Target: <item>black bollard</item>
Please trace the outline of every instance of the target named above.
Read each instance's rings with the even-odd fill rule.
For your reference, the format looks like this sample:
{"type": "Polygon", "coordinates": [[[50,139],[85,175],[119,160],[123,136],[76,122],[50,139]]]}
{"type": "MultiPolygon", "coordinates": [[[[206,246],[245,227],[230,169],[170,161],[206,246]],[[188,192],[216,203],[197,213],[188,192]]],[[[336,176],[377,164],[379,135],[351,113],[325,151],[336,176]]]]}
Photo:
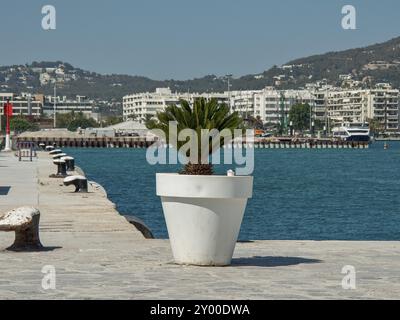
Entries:
{"type": "Polygon", "coordinates": [[[75,187],[75,192],[87,193],[88,191],[88,183],[86,177],[78,175],[76,176],[69,176],[64,179],[64,184],[65,186],[74,185],[75,187]]]}
{"type": "Polygon", "coordinates": [[[65,156],[60,159],[64,160],[66,162],[67,170],[68,171],[74,171],[75,169],[75,161],[73,157],[69,156],[65,156]]]}
{"type": "Polygon", "coordinates": [[[63,177],[67,176],[66,168],[66,164],[64,160],[58,159],[54,160],[53,163],[57,165],[57,173],[52,177],[63,177]]]}

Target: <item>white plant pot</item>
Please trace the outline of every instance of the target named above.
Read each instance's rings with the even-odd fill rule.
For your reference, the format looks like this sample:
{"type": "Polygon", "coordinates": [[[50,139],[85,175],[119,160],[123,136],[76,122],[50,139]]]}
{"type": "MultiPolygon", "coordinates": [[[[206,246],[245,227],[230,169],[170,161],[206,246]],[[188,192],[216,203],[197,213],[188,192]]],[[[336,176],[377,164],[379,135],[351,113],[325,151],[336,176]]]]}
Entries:
{"type": "Polygon", "coordinates": [[[186,175],[162,173],[157,173],[156,178],[157,194],[161,199],[174,259],[176,263],[181,264],[224,266],[230,264],[239,232],[247,201],[252,196],[253,176],[218,176],[186,175]]]}

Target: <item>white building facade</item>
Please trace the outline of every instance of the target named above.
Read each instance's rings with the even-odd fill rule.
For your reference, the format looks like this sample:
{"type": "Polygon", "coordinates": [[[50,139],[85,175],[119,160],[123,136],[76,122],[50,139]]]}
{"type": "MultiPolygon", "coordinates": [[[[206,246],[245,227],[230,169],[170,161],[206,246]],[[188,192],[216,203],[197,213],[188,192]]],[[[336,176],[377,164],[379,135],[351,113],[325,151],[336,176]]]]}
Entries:
{"type": "Polygon", "coordinates": [[[336,124],[347,123],[366,123],[370,119],[374,119],[378,121],[382,131],[399,131],[399,89],[393,89],[387,85],[378,85],[372,89],[342,90],[330,91],[327,96],[328,116],[332,126],[336,124]]]}
{"type": "Polygon", "coordinates": [[[287,118],[291,107],[296,104],[309,104],[312,110],[315,105],[315,97],[309,90],[277,90],[272,87],[266,87],[265,89],[255,93],[254,96],[254,117],[259,117],[264,123],[273,124],[278,124],[281,122],[282,112],[282,108],[285,117],[287,118]]]}
{"type": "Polygon", "coordinates": [[[58,96],[54,98],[54,96],[46,96],[45,101],[43,107],[43,113],[50,117],[54,115],[54,100],[56,107],[56,113],[67,113],[74,112],[78,113],[81,112],[87,117],[92,117],[93,113],[94,101],[89,99],[85,96],[78,96],[74,99],[69,99],[65,96],[62,97],[58,96]]]}
{"type": "Polygon", "coordinates": [[[224,103],[230,106],[232,111],[236,111],[245,119],[251,116],[258,118],[265,124],[277,125],[281,123],[283,114],[287,125],[289,111],[294,104],[310,104],[310,115],[312,120],[319,120],[330,129],[336,125],[348,123],[364,123],[371,119],[379,120],[382,130],[400,132],[399,121],[399,90],[391,88],[389,84],[381,84],[371,89],[363,89],[350,87],[344,88],[338,88],[325,84],[321,85],[308,85],[306,89],[296,90],[278,90],[273,87],[267,87],[262,90],[233,91],[220,93],[172,93],[169,88],[158,88],[154,93],[138,93],[123,97],[123,117],[125,121],[131,118],[141,122],[156,115],[157,111],[162,111],[166,106],[179,103],[179,99],[186,99],[191,105],[196,98],[202,97],[208,99],[215,98],[220,103],[224,103]]]}
{"type": "Polygon", "coordinates": [[[132,94],[123,97],[123,117],[124,121],[131,119],[143,122],[147,119],[156,116],[156,112],[163,111],[168,105],[179,105],[179,101],[182,99],[186,100],[192,105],[196,98],[202,97],[208,100],[214,98],[220,103],[224,103],[228,104],[228,93],[205,93],[201,94],[195,93],[174,93],[168,88],[157,88],[155,92],[149,93],[151,92],[132,94]]]}
{"type": "Polygon", "coordinates": [[[3,107],[8,98],[10,102],[13,106],[13,115],[17,115],[32,116],[37,117],[41,116],[43,109],[43,95],[39,95],[25,94],[17,95],[13,93],[0,93],[0,114],[3,115],[4,113],[4,109],[3,107]]]}
{"type": "Polygon", "coordinates": [[[166,106],[173,104],[177,104],[179,101],[179,96],[171,92],[170,88],[157,88],[155,92],[151,93],[150,92],[133,94],[129,95],[123,97],[123,117],[124,121],[132,119],[142,122],[149,118],[154,117],[158,111],[162,111],[166,106]]]}

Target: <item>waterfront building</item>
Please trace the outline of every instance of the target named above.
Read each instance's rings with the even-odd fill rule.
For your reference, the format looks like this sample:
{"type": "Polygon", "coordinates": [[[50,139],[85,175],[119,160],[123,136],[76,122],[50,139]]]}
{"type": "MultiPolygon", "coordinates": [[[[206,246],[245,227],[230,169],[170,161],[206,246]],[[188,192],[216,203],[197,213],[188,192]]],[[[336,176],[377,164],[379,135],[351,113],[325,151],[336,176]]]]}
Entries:
{"type": "Polygon", "coordinates": [[[379,84],[373,89],[369,90],[368,99],[367,98],[368,109],[371,109],[370,113],[372,118],[379,121],[381,127],[384,131],[399,132],[400,130],[400,125],[399,120],[400,116],[399,109],[400,102],[399,95],[399,90],[392,88],[386,84],[379,84]]]}
{"type": "Polygon", "coordinates": [[[43,106],[43,111],[47,116],[52,117],[54,113],[54,99],[56,102],[56,112],[59,113],[81,112],[87,117],[93,117],[93,108],[94,102],[85,96],[78,96],[74,99],[69,99],[65,96],[59,97],[58,95],[55,99],[54,96],[46,96],[43,106]]]}
{"type": "Polygon", "coordinates": [[[19,95],[12,93],[0,93],[0,103],[1,105],[0,112],[2,116],[4,112],[3,107],[4,103],[9,99],[10,103],[12,103],[13,107],[13,115],[17,115],[32,116],[38,117],[42,114],[43,106],[43,95],[39,94],[27,94],[23,93],[19,95]]]}
{"type": "Polygon", "coordinates": [[[233,111],[237,111],[242,117],[246,119],[250,116],[254,116],[254,95],[257,93],[261,92],[261,90],[248,90],[244,91],[234,91],[228,92],[231,109],[233,111]]]}
{"type": "Polygon", "coordinates": [[[129,95],[123,97],[123,117],[124,121],[131,119],[143,122],[155,116],[157,112],[164,110],[166,106],[175,104],[179,105],[180,98],[186,100],[192,105],[195,99],[201,97],[209,100],[213,98],[217,100],[220,103],[224,103],[228,104],[228,93],[201,93],[203,94],[195,93],[174,93],[168,88],[157,88],[155,92],[138,93],[129,95]]]}
{"type": "Polygon", "coordinates": [[[378,84],[375,88],[369,89],[341,89],[327,92],[328,117],[331,122],[332,126],[337,124],[348,123],[366,123],[370,119],[378,120],[383,131],[399,131],[399,90],[393,89],[388,84],[378,84]]]}
{"type": "Polygon", "coordinates": [[[328,116],[331,121],[332,126],[341,124],[346,123],[363,123],[367,122],[367,118],[371,118],[371,109],[367,109],[367,92],[364,90],[340,90],[334,91],[329,91],[327,96],[328,112],[328,116]]]}
{"type": "Polygon", "coordinates": [[[136,120],[142,122],[149,118],[154,117],[158,111],[162,111],[166,106],[173,104],[177,104],[179,101],[179,96],[176,94],[171,92],[170,88],[157,88],[155,92],[138,93],[129,95],[123,97],[123,117],[124,121],[131,119],[136,120]]]}
{"type": "Polygon", "coordinates": [[[273,124],[280,124],[282,112],[282,106],[286,118],[287,118],[291,107],[296,104],[309,104],[311,108],[311,113],[315,106],[315,99],[313,94],[308,90],[277,90],[273,87],[267,87],[264,89],[254,93],[254,116],[260,118],[264,123],[273,124]]]}
{"type": "MultiPolygon", "coordinates": [[[[172,93],[169,88],[158,88],[154,93],[137,93],[123,97],[123,120],[134,119],[140,122],[155,116],[157,111],[162,111],[167,105],[178,104],[180,99],[186,99],[191,105],[196,98],[202,97],[208,99],[215,98],[220,103],[224,103],[230,106],[232,111],[237,111],[244,118],[251,116],[258,117],[266,124],[276,125],[281,122],[282,112],[282,106],[286,122],[291,107],[296,104],[310,104],[310,115],[312,120],[317,120],[323,123],[329,132],[336,125],[347,123],[364,123],[371,119],[378,120],[383,131],[400,131],[399,118],[399,89],[393,89],[389,84],[378,84],[374,88],[364,89],[359,86],[334,87],[322,81],[306,85],[306,89],[292,90],[278,90],[274,87],[267,87],[262,90],[233,91],[220,93],[172,93]]],[[[347,81],[352,81],[348,75],[341,77],[347,81]]]]}

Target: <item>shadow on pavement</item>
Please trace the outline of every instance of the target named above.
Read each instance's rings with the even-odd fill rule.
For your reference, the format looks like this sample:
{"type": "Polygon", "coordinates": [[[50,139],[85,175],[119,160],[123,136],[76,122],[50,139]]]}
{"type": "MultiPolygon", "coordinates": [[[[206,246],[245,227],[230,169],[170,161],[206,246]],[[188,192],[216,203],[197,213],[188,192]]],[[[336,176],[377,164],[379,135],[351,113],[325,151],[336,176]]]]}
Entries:
{"type": "Polygon", "coordinates": [[[17,250],[10,247],[3,250],[1,251],[6,252],[16,252],[20,253],[29,252],[47,252],[52,251],[63,248],[59,246],[43,246],[45,247],[37,248],[31,248],[17,249],[17,250]]]}
{"type": "Polygon", "coordinates": [[[7,195],[9,192],[11,188],[11,186],[0,186],[0,195],[7,195]]]}
{"type": "Polygon", "coordinates": [[[232,267],[239,266],[248,266],[265,267],[269,267],[288,266],[302,264],[321,263],[323,260],[305,258],[299,257],[292,257],[270,256],[253,256],[255,257],[250,257],[236,258],[232,259],[232,267]]]}

